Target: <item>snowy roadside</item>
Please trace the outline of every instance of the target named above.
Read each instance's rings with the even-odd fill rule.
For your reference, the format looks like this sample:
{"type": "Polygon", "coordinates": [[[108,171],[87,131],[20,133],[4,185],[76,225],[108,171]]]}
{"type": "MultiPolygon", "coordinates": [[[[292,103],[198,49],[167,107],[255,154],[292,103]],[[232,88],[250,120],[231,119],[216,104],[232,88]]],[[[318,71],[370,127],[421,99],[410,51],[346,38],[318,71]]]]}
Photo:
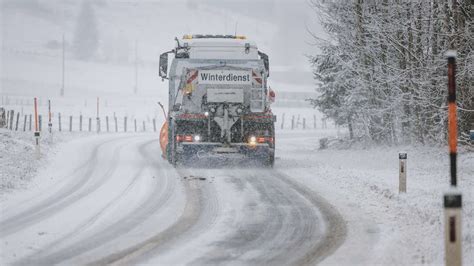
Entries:
{"type": "Polygon", "coordinates": [[[10,194],[18,190],[25,189],[31,186],[36,186],[35,177],[41,169],[45,168],[49,163],[50,159],[57,153],[60,144],[72,139],[84,136],[87,134],[75,133],[68,133],[64,132],[60,134],[53,134],[52,140],[44,132],[40,142],[40,146],[41,158],[38,160],[36,156],[34,143],[33,132],[12,131],[0,127],[0,202],[4,201],[10,194]]]}
{"type": "Polygon", "coordinates": [[[55,138],[54,144],[49,141],[41,141],[41,153],[42,155],[40,161],[36,158],[33,135],[31,132],[25,132],[13,131],[1,128],[0,132],[0,202],[10,192],[19,188],[24,188],[32,179],[36,174],[39,168],[46,164],[50,154],[55,152],[54,151],[55,144],[59,142],[63,138],[55,138]]]}
{"type": "MultiPolygon", "coordinates": [[[[442,196],[449,188],[448,156],[445,148],[433,147],[374,147],[366,149],[360,148],[348,150],[318,150],[319,139],[324,135],[319,131],[307,132],[299,132],[281,131],[279,141],[277,155],[276,169],[287,174],[299,182],[306,185],[330,201],[339,211],[347,221],[348,233],[346,241],[333,255],[322,263],[329,265],[342,265],[395,264],[399,265],[422,264],[444,264],[444,238],[442,196]],[[408,176],[408,193],[402,195],[398,194],[398,153],[401,149],[408,152],[407,172],[408,176]]],[[[474,261],[474,198],[472,194],[474,190],[474,153],[460,152],[458,161],[460,184],[463,194],[463,261],[474,261]]]]}

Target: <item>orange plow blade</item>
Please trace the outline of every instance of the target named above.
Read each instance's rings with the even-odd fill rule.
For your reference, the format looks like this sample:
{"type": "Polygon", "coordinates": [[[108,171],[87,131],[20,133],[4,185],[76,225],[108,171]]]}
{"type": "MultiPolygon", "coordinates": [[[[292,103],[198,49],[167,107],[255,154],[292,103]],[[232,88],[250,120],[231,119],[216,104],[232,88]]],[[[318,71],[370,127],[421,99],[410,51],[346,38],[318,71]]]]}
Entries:
{"type": "Polygon", "coordinates": [[[161,128],[160,133],[160,144],[162,152],[162,157],[166,159],[166,148],[168,144],[168,124],[166,121],[161,128]]]}

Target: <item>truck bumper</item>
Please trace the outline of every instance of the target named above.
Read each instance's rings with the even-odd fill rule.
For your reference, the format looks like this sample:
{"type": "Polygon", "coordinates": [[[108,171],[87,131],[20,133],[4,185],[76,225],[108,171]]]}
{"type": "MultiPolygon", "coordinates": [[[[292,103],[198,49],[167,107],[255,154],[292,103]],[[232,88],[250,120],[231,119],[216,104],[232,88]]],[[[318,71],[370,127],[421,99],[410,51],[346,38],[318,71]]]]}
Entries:
{"type": "Polygon", "coordinates": [[[203,143],[180,143],[177,148],[177,151],[184,154],[188,156],[207,157],[219,157],[223,156],[234,157],[265,157],[269,155],[274,153],[274,149],[267,144],[262,144],[250,145],[246,143],[234,143],[229,145],[225,145],[220,143],[201,142],[203,143]]]}

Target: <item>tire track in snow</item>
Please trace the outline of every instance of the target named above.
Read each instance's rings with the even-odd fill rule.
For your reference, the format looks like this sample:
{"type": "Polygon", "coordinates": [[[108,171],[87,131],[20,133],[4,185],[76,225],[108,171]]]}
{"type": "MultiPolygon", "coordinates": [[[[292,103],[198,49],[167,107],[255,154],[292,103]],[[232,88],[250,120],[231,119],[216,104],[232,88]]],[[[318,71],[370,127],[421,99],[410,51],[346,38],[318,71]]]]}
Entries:
{"type": "MultiPolygon", "coordinates": [[[[56,262],[52,261],[54,257],[58,257],[58,255],[55,256],[49,252],[64,242],[70,239],[71,237],[79,235],[90,227],[108,210],[114,206],[118,204],[119,200],[127,195],[142,176],[144,168],[140,168],[140,170],[134,175],[132,179],[127,186],[123,189],[121,193],[111,200],[103,207],[91,217],[85,221],[75,229],[66,235],[55,241],[44,248],[40,251],[30,256],[15,263],[15,264],[20,265],[26,265],[31,264],[34,262],[40,264],[54,264],[60,262],[58,258],[56,262]]],[[[155,141],[151,140],[153,141],[148,141],[140,145],[139,149],[140,153],[143,157],[145,145],[146,146],[155,141]]],[[[67,252],[63,251],[58,251],[57,254],[62,254],[62,258],[68,258],[67,252]]],[[[77,253],[77,249],[75,254],[70,254],[70,258],[71,257],[77,256],[83,253],[77,253]]],[[[91,250],[95,246],[90,246],[91,250]]]]}
{"type": "MultiPolygon", "coordinates": [[[[117,238],[129,232],[147,220],[151,216],[160,210],[169,200],[175,191],[176,181],[168,176],[162,180],[165,182],[159,186],[155,186],[153,191],[149,192],[149,197],[142,200],[142,204],[138,208],[126,215],[124,219],[119,220],[111,224],[105,229],[91,236],[84,240],[76,242],[57,251],[41,257],[36,257],[26,261],[20,261],[19,264],[28,264],[32,262],[41,265],[51,265],[60,263],[72,259],[112,241],[117,238]]],[[[156,160],[156,156],[151,156],[146,150],[150,143],[157,142],[155,139],[147,142],[140,146],[139,153],[144,160],[135,178],[138,178],[145,167],[154,166],[154,160],[156,160]]]]}
{"type": "MultiPolygon", "coordinates": [[[[118,140],[122,140],[127,138],[121,138],[104,142],[95,147],[89,160],[72,171],[72,176],[80,175],[79,179],[72,177],[71,180],[76,181],[70,183],[58,193],[35,205],[30,207],[24,211],[0,222],[0,237],[3,238],[27,227],[41,220],[49,217],[56,212],[64,209],[84,196],[98,188],[97,184],[92,190],[87,190],[81,193],[79,191],[84,188],[91,180],[93,176],[92,174],[97,166],[97,156],[100,149],[104,146],[118,140]],[[84,167],[86,168],[83,175],[80,173],[84,167]]],[[[118,156],[118,152],[123,146],[115,147],[113,158],[116,162],[118,156]]],[[[110,174],[113,169],[109,168],[106,174],[110,174]]]]}
{"type": "MultiPolygon", "coordinates": [[[[143,264],[147,258],[155,256],[160,253],[167,251],[175,244],[184,241],[190,237],[203,233],[208,226],[212,226],[216,219],[218,206],[217,199],[212,195],[215,193],[209,193],[210,188],[197,180],[192,180],[188,181],[183,181],[184,185],[186,200],[184,211],[178,220],[171,226],[157,234],[131,247],[98,260],[91,263],[88,265],[102,265],[107,264],[120,265],[143,264]]],[[[161,162],[163,168],[176,171],[166,162],[161,162]]],[[[178,169],[181,178],[188,173],[183,169],[178,169]]]]}

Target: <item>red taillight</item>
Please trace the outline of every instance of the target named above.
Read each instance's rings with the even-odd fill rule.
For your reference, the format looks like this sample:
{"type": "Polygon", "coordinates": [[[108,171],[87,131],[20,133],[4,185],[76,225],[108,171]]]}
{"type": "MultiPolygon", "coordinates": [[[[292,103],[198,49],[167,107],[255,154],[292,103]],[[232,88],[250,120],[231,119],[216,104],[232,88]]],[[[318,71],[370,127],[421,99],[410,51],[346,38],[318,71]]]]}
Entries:
{"type": "Polygon", "coordinates": [[[273,143],[273,139],[274,141],[273,137],[257,137],[257,142],[260,143],[273,143]]]}
{"type": "Polygon", "coordinates": [[[179,142],[193,142],[193,136],[191,135],[177,135],[176,137],[176,141],[179,142]]]}

